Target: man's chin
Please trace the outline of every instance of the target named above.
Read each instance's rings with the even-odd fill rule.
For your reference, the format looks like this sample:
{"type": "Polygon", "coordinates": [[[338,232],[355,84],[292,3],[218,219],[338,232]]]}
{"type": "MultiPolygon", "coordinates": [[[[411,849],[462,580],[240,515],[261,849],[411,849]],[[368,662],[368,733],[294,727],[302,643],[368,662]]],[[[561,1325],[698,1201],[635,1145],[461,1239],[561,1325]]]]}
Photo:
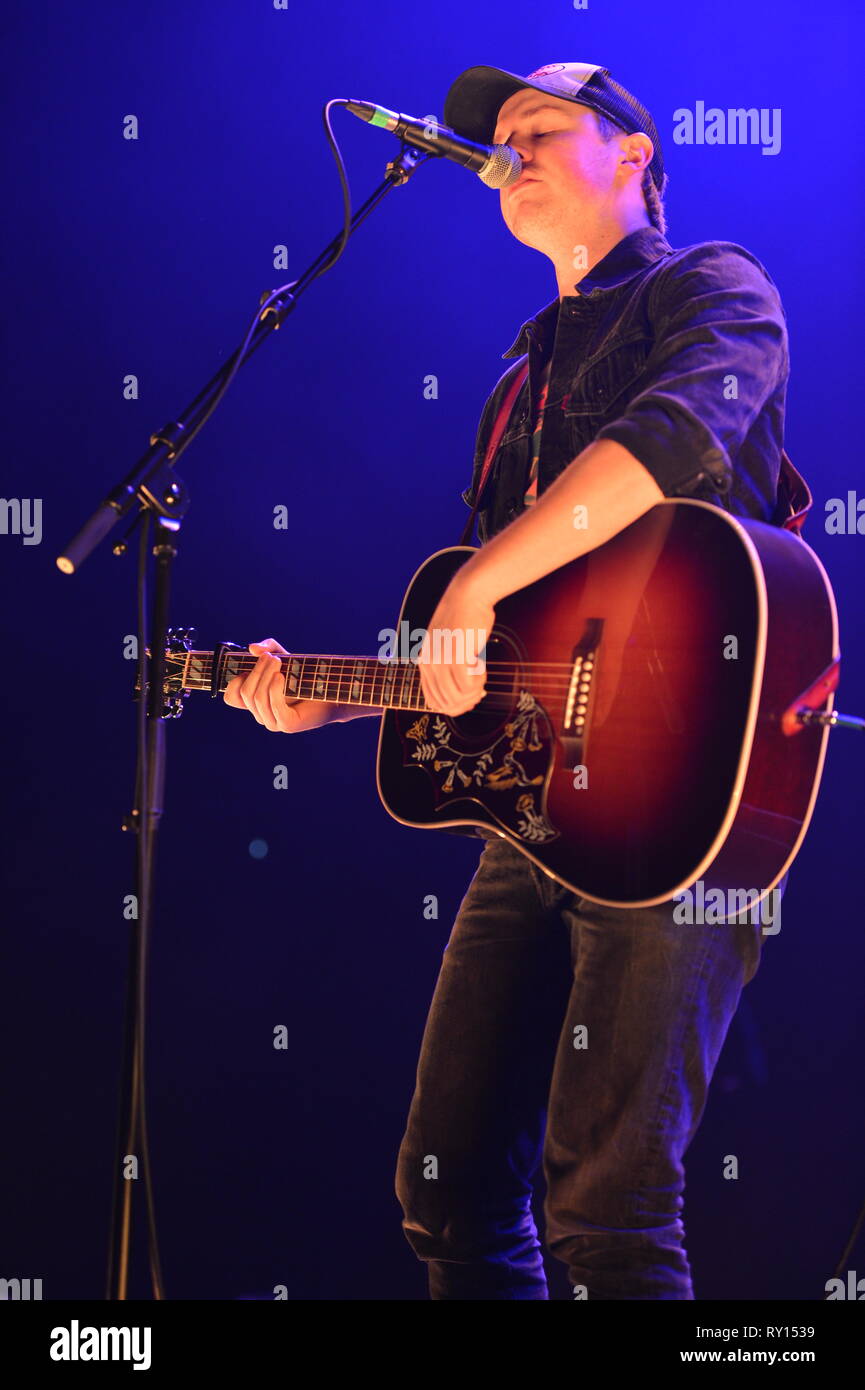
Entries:
{"type": "Polygon", "coordinates": [[[514,237],[522,243],[534,249],[543,250],[544,246],[548,244],[550,239],[550,230],[547,219],[530,214],[528,209],[522,215],[514,208],[515,215],[509,215],[506,225],[514,237]]]}

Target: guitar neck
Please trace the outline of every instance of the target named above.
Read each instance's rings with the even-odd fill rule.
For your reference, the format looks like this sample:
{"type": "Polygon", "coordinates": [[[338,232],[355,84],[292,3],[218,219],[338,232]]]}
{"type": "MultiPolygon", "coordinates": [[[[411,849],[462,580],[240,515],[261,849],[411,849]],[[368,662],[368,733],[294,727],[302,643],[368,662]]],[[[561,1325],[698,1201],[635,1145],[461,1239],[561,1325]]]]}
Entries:
{"type": "MultiPolygon", "coordinates": [[[[412,661],[332,655],[293,654],[280,662],[284,680],[284,692],[287,699],[302,699],[334,704],[423,711],[427,709],[423,696],[418,663],[412,661]]],[[[257,658],[245,651],[217,649],[216,655],[211,651],[188,651],[185,656],[182,683],[185,689],[222,692],[235,676],[247,674],[254,668],[257,658]],[[214,684],[214,662],[216,662],[216,679],[214,684]]]]}

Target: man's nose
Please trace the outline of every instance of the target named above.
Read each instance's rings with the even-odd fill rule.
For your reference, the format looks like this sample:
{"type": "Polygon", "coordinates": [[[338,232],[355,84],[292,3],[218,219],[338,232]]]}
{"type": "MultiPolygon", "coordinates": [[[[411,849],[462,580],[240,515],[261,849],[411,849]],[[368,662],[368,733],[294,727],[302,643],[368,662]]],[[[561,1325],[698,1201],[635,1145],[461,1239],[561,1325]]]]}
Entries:
{"type": "Polygon", "coordinates": [[[516,150],[524,164],[531,162],[533,155],[533,142],[530,136],[514,134],[507,142],[510,147],[516,150]]]}

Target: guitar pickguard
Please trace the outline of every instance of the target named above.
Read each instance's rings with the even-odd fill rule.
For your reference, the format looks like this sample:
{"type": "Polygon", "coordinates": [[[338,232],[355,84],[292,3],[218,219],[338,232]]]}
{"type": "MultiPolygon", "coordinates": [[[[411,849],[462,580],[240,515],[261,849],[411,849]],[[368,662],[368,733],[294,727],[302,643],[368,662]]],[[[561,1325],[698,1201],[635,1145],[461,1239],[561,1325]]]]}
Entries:
{"type": "Polygon", "coordinates": [[[484,747],[464,751],[454,744],[459,732],[438,713],[424,713],[402,733],[405,766],[418,765],[428,773],[435,788],[437,807],[466,796],[480,801],[516,837],[528,843],[543,843],[559,837],[544,811],[544,792],[553,754],[552,730],[546,713],[529,691],[519,690],[514,716],[490,737],[484,747]]]}

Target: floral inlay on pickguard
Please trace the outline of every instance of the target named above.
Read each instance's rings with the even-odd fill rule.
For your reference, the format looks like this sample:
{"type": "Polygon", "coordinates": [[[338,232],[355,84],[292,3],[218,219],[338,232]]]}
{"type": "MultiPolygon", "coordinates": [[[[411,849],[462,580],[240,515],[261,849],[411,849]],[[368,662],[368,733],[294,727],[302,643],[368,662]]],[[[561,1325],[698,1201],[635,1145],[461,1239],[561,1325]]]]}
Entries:
{"type": "Polygon", "coordinates": [[[511,814],[497,802],[490,806],[515,833],[529,841],[538,842],[557,837],[558,833],[538,806],[549,766],[551,744],[546,713],[529,691],[520,690],[513,718],[501,728],[487,747],[479,751],[463,752],[453,746],[452,740],[455,732],[440,714],[424,713],[405,731],[403,737],[416,743],[410,757],[428,771],[439,791],[447,795],[476,788],[480,791],[508,792],[517,789],[532,788],[512,800],[511,814]]]}

